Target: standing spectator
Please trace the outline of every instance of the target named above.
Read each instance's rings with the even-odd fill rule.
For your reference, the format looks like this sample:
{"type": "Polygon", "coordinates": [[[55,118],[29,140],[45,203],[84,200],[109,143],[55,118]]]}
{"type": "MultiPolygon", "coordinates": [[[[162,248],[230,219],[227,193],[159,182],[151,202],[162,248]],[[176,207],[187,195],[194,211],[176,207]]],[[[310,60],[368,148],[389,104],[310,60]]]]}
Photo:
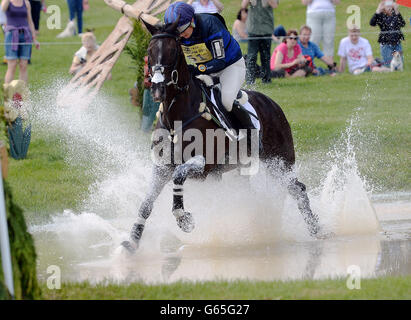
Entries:
{"type": "Polygon", "coordinates": [[[312,32],[310,26],[305,25],[300,28],[300,35],[298,41],[298,45],[301,47],[303,56],[309,56],[313,62],[313,66],[312,75],[323,75],[327,73],[334,75],[336,74],[330,70],[334,70],[334,61],[330,59],[330,57],[324,55],[318,46],[314,43],[310,41],[311,33],[312,32]],[[315,57],[321,60],[329,67],[327,68],[332,72],[326,71],[320,67],[316,67],[314,61],[315,57]]]}
{"type": "Polygon", "coordinates": [[[333,60],[334,52],[334,38],[335,34],[336,22],[335,5],[339,4],[341,0],[302,0],[302,3],[307,6],[306,24],[312,28],[312,41],[319,46],[322,40],[324,54],[330,59],[333,60]]]}
{"type": "MultiPolygon", "coordinates": [[[[5,30],[4,32],[6,26],[7,20],[6,14],[4,12],[0,6],[0,23],[1,31],[3,34],[4,36],[5,32],[5,30]]],[[[3,56],[3,64],[7,64],[7,59],[6,61],[5,56],[3,56]]]]}
{"type": "Polygon", "coordinates": [[[370,22],[370,26],[376,26],[378,25],[381,31],[378,41],[380,44],[380,50],[384,65],[389,66],[395,51],[399,52],[402,56],[402,49],[401,40],[404,40],[404,36],[400,30],[406,24],[399,10],[398,4],[391,0],[389,1],[385,0],[380,2],[377,9],[370,22]]]}
{"type": "Polygon", "coordinates": [[[246,26],[246,22],[248,14],[248,9],[244,8],[241,8],[237,15],[237,18],[233,24],[232,29],[232,35],[237,42],[245,42],[248,37],[248,32],[246,26]]]}
{"type": "Polygon", "coordinates": [[[80,36],[81,35],[83,31],[83,7],[88,9],[89,4],[88,0],[67,0],[67,2],[69,10],[69,22],[66,27],[65,30],[58,35],[57,38],[61,38],[73,36],[76,34],[76,30],[75,26],[74,19],[77,18],[77,32],[80,36]]]}
{"type": "Polygon", "coordinates": [[[39,44],[36,38],[34,26],[31,15],[31,7],[28,0],[2,0],[1,5],[2,10],[6,13],[7,19],[7,24],[5,30],[5,49],[8,68],[5,77],[5,82],[6,84],[14,80],[15,73],[18,65],[19,65],[19,79],[24,80],[27,84],[28,78],[28,61],[31,56],[31,44],[33,41],[37,49],[39,49],[39,44]]]}
{"type": "Polygon", "coordinates": [[[247,65],[247,73],[246,80],[247,84],[254,84],[257,73],[256,65],[258,52],[260,52],[260,56],[262,71],[262,83],[271,83],[270,67],[271,39],[274,28],[274,20],[273,9],[278,6],[278,0],[242,0],[242,8],[246,8],[250,5],[248,13],[247,23],[246,23],[250,38],[248,46],[247,65]]]}
{"type": "Polygon", "coordinates": [[[270,67],[273,72],[273,77],[302,77],[306,76],[307,72],[305,69],[306,61],[302,54],[301,49],[297,42],[298,38],[298,32],[295,30],[289,30],[286,36],[281,44],[277,46],[272,55],[270,63],[270,67]]]}
{"type": "Polygon", "coordinates": [[[36,35],[39,35],[39,31],[40,15],[43,3],[43,1],[41,0],[28,0],[30,1],[31,9],[31,13],[34,25],[36,35]]]}
{"type": "Polygon", "coordinates": [[[340,62],[340,72],[344,72],[344,71],[348,61],[349,72],[355,75],[360,74],[364,72],[377,72],[390,71],[390,69],[383,67],[379,67],[375,65],[371,47],[369,42],[367,39],[360,37],[360,29],[354,25],[349,31],[349,36],[342,39],[340,43],[338,51],[338,55],[341,57],[340,62]]]}
{"type": "Polygon", "coordinates": [[[148,58],[146,55],[144,58],[145,65],[144,66],[144,84],[143,103],[142,110],[143,116],[142,114],[141,130],[145,132],[149,132],[152,128],[156,115],[157,110],[158,111],[160,103],[154,101],[152,97],[150,89],[151,85],[150,76],[148,68],[148,58]]]}
{"type": "Polygon", "coordinates": [[[194,7],[195,13],[220,13],[223,9],[224,7],[222,3],[218,0],[190,0],[186,2],[194,7]]]}

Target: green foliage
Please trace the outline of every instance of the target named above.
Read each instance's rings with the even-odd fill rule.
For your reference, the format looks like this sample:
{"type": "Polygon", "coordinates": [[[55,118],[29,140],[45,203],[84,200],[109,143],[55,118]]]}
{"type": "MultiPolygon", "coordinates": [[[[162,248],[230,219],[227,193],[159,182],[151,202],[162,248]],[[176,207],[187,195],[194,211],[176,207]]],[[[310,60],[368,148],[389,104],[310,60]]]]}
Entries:
{"type": "MultiPolygon", "coordinates": [[[[41,297],[41,291],[37,281],[36,266],[36,256],[33,238],[27,231],[27,228],[23,213],[20,207],[13,201],[11,189],[6,181],[3,181],[5,197],[10,243],[10,247],[12,254],[13,273],[16,299],[37,299],[41,297]]],[[[0,272],[0,299],[7,298],[7,293],[4,288],[3,281],[3,272],[0,272]]]]}
{"type": "Polygon", "coordinates": [[[139,91],[139,101],[143,101],[143,93],[144,89],[143,85],[144,75],[144,58],[147,54],[147,50],[151,35],[145,30],[140,22],[136,20],[133,20],[133,31],[124,51],[130,56],[136,68],[136,78],[137,84],[139,91]]]}

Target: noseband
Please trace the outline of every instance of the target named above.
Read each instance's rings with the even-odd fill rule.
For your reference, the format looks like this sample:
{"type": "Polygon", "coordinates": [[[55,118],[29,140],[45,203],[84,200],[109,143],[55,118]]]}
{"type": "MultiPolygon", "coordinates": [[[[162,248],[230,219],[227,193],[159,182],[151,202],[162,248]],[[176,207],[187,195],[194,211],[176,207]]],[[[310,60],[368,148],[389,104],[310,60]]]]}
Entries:
{"type": "Polygon", "coordinates": [[[179,37],[174,34],[165,32],[158,34],[152,36],[150,42],[155,39],[171,38],[175,40],[177,45],[177,50],[174,59],[174,64],[167,65],[157,64],[151,67],[149,66],[153,75],[151,81],[153,83],[164,83],[165,79],[164,74],[164,70],[172,68],[171,74],[171,78],[169,82],[165,83],[166,87],[172,85],[180,92],[188,90],[188,84],[183,87],[179,87],[178,84],[179,77],[177,68],[178,62],[178,55],[179,51],[178,48],[180,44],[179,37]]]}

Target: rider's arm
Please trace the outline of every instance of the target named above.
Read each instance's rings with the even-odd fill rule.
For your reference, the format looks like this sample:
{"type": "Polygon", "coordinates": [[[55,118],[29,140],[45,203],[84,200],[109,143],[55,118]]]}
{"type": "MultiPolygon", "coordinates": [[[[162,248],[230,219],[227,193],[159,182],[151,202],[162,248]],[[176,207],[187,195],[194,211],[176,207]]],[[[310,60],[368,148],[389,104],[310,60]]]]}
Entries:
{"type": "Polygon", "coordinates": [[[207,47],[210,51],[212,55],[212,60],[198,65],[195,74],[209,74],[218,72],[222,70],[227,66],[227,62],[226,62],[230,55],[235,55],[239,54],[241,57],[241,52],[238,46],[238,52],[234,51],[236,50],[234,46],[229,47],[230,41],[234,41],[231,36],[229,32],[223,25],[217,17],[211,16],[208,21],[202,20],[204,21],[203,28],[205,28],[202,37],[203,37],[207,47]],[[232,51],[225,51],[229,48],[232,51]]]}

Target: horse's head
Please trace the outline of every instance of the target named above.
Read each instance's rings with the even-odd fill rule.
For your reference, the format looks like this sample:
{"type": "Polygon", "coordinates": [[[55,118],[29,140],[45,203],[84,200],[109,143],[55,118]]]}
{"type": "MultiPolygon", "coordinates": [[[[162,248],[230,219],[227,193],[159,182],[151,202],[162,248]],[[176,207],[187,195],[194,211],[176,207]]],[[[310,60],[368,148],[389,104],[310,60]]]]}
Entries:
{"type": "Polygon", "coordinates": [[[183,55],[180,44],[179,35],[177,32],[178,18],[172,25],[153,26],[145,22],[144,22],[147,28],[152,35],[148,48],[148,64],[151,77],[153,100],[160,103],[166,99],[166,90],[167,86],[171,86],[178,87],[178,84],[181,68],[180,62],[183,55]]]}

